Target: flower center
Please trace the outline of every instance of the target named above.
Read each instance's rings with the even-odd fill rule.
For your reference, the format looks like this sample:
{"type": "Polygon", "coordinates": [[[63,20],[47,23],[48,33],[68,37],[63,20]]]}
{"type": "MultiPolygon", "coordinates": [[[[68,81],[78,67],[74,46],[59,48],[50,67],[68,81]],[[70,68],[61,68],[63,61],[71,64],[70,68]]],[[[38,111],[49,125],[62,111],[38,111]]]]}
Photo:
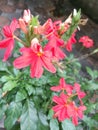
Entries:
{"type": "Polygon", "coordinates": [[[38,56],[40,57],[44,54],[42,52],[38,52],[37,55],[38,56]]]}

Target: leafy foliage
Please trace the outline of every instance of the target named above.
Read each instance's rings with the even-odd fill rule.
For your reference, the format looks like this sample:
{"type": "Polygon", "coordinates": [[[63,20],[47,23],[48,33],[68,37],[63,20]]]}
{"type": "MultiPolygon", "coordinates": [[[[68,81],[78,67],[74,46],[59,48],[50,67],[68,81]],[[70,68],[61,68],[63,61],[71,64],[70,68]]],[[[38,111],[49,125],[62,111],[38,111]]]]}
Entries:
{"type": "MultiPolygon", "coordinates": [[[[2,62],[0,59],[0,119],[5,118],[4,124],[6,129],[9,130],[63,130],[81,130],[86,129],[90,130],[97,129],[98,127],[98,114],[96,114],[96,111],[98,111],[98,102],[97,104],[98,99],[94,97],[98,94],[98,71],[96,70],[92,70],[88,67],[86,67],[87,73],[88,74],[83,77],[81,74],[81,64],[77,61],[74,62],[75,57],[71,54],[63,60],[60,61],[60,67],[57,67],[57,72],[54,74],[49,73],[46,69],[43,75],[39,78],[34,78],[32,79],[29,75],[30,68],[28,67],[19,70],[14,68],[12,64],[14,59],[14,58],[18,57],[15,55],[17,54],[19,57],[20,53],[16,51],[21,47],[22,47],[18,41],[18,47],[15,47],[14,53],[13,57],[8,61],[10,62],[2,62]],[[84,105],[87,107],[83,120],[79,120],[79,126],[77,126],[77,127],[73,125],[71,120],[67,120],[67,119],[62,122],[59,122],[55,117],[54,119],[54,114],[51,108],[53,104],[52,100],[52,96],[57,95],[56,93],[51,91],[49,87],[58,85],[60,77],[64,77],[65,78],[67,83],[72,84],[76,82],[80,84],[81,84],[81,88],[87,95],[83,100],[84,105]]],[[[73,16],[71,27],[62,35],[62,39],[66,41],[70,38],[73,33],[78,26],[81,15],[81,11],[79,10],[76,15],[73,16]]],[[[29,45],[29,41],[36,36],[36,34],[32,36],[33,31],[34,31],[34,27],[39,25],[38,21],[38,17],[33,17],[31,21],[30,29],[28,35],[27,34],[20,36],[24,39],[23,42],[27,42],[29,45]],[[33,29],[31,32],[32,27],[33,29]]],[[[44,42],[42,42],[42,46],[46,45],[48,41],[46,38],[44,42]]],[[[78,102],[77,100],[77,104],[78,106],[78,102]]]]}

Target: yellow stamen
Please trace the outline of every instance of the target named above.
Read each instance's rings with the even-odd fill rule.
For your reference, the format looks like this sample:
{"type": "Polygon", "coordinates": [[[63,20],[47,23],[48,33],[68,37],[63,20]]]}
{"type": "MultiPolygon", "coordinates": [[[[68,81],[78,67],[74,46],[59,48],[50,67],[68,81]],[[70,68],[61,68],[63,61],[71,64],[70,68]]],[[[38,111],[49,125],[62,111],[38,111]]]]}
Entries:
{"type": "Polygon", "coordinates": [[[37,54],[39,57],[43,55],[43,53],[42,52],[38,52],[37,54]]]}

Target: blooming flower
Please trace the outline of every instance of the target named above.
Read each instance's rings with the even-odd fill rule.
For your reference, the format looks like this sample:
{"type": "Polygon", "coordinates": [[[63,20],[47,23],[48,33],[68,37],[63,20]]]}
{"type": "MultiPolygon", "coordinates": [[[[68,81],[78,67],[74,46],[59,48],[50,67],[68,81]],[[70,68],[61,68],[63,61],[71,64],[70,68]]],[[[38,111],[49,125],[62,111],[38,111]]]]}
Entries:
{"type": "Polygon", "coordinates": [[[54,112],[54,118],[56,118],[57,117],[59,121],[62,121],[66,119],[69,119],[72,114],[72,110],[73,102],[68,101],[69,96],[68,96],[63,93],[62,92],[60,96],[54,96],[52,100],[53,100],[54,103],[55,101],[56,105],[52,107],[52,108],[54,112]]]}
{"type": "Polygon", "coordinates": [[[18,28],[19,27],[18,23],[19,22],[15,19],[14,18],[9,26],[4,26],[3,29],[4,34],[6,38],[7,39],[5,39],[1,41],[0,42],[0,49],[6,48],[6,50],[4,56],[3,61],[6,61],[9,57],[14,47],[14,33],[17,27],[18,28]]]}
{"type": "Polygon", "coordinates": [[[24,54],[18,58],[14,61],[14,66],[19,69],[26,67],[30,65],[31,76],[32,78],[35,77],[40,78],[43,72],[43,67],[49,71],[53,73],[57,72],[56,71],[56,70],[52,63],[51,62],[51,52],[42,50],[42,48],[40,44],[39,43],[38,39],[36,38],[34,38],[31,42],[31,46],[30,48],[26,48],[26,47],[20,49],[20,53],[21,52],[24,54]]]}
{"type": "Polygon", "coordinates": [[[77,94],[79,99],[81,102],[82,104],[82,100],[80,100],[86,96],[84,95],[86,95],[84,91],[83,93],[80,89],[80,85],[77,83],[75,83],[74,86],[74,88],[77,94]]]}
{"type": "Polygon", "coordinates": [[[56,105],[52,107],[52,108],[54,112],[54,116],[52,117],[57,118],[58,118],[59,121],[62,121],[66,119],[70,119],[71,118],[73,123],[76,125],[78,125],[78,118],[82,119],[83,117],[83,113],[85,109],[86,111],[86,107],[82,104],[84,103],[81,103],[80,107],[79,104],[77,106],[73,100],[73,97],[77,96],[81,102],[82,102],[82,99],[86,94],[80,90],[80,85],[77,83],[74,84],[74,87],[69,84],[66,84],[65,80],[63,79],[65,78],[61,78],[59,82],[59,85],[57,86],[53,86],[50,88],[52,91],[56,91],[57,92],[61,91],[60,95],[58,96],[53,96],[52,100],[53,100],[54,103],[56,103],[56,105]]]}
{"type": "Polygon", "coordinates": [[[66,95],[63,93],[61,93],[60,96],[54,96],[52,100],[56,103],[56,105],[52,107],[52,108],[54,112],[54,116],[52,117],[56,118],[57,117],[59,121],[63,121],[63,120],[72,118],[72,121],[74,125],[78,125],[78,118],[82,119],[83,117],[83,111],[86,110],[86,107],[82,105],[82,106],[77,107],[75,104],[75,102],[71,100],[71,96],[66,95]]]}
{"type": "Polygon", "coordinates": [[[84,47],[88,48],[92,47],[94,43],[92,39],[87,36],[84,36],[80,38],[79,41],[80,42],[82,42],[84,47]]]}
{"type": "Polygon", "coordinates": [[[71,85],[67,84],[66,83],[64,79],[65,78],[61,78],[59,82],[59,86],[55,86],[51,87],[52,92],[53,91],[58,91],[56,92],[60,91],[64,91],[64,90],[70,95],[71,94],[73,89],[71,85]]]}
{"type": "Polygon", "coordinates": [[[67,51],[71,52],[72,50],[72,45],[76,43],[75,34],[74,32],[72,35],[66,43],[65,47],[67,51]]]}
{"type": "Polygon", "coordinates": [[[56,58],[58,59],[56,60],[63,59],[64,59],[66,55],[65,54],[60,48],[60,45],[61,47],[64,43],[63,40],[62,40],[58,38],[54,35],[54,36],[51,37],[51,38],[44,48],[46,49],[44,50],[50,50],[52,52],[52,56],[56,58]]]}
{"type": "Polygon", "coordinates": [[[86,109],[86,107],[82,105],[83,106],[76,107],[78,106],[74,106],[73,108],[72,121],[74,125],[78,125],[78,116],[81,120],[83,117],[83,111],[87,110],[86,109]]]}

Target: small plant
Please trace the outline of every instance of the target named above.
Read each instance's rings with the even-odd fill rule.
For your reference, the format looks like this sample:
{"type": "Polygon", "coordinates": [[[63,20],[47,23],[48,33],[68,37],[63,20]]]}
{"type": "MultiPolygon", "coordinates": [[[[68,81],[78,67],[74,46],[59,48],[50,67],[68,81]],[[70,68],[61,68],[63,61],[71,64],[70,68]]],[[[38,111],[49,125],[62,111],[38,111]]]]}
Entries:
{"type": "MultiPolygon", "coordinates": [[[[95,112],[98,110],[98,106],[97,99],[92,104],[92,96],[97,95],[98,85],[98,70],[91,70],[88,66],[87,69],[88,77],[84,77],[80,74],[81,70],[81,65],[78,61],[89,56],[98,52],[98,48],[89,54],[84,55],[76,59],[73,54],[71,54],[73,46],[77,42],[75,35],[81,23],[81,13],[80,9],[77,13],[76,9],[64,22],[60,21],[53,22],[50,18],[42,25],[40,23],[37,16],[33,16],[29,10],[24,10],[23,17],[17,20],[13,19],[10,25],[3,26],[3,30],[5,38],[4,40],[0,41],[0,50],[5,48],[5,52],[3,60],[4,61],[0,60],[0,119],[4,118],[4,125],[7,130],[54,130],[52,129],[61,130],[81,130],[85,129],[89,130],[93,130],[98,128],[98,114],[95,112]],[[16,29],[20,30],[20,35],[18,38],[15,34],[16,29]],[[68,55],[66,53],[67,51],[71,53],[68,55]]],[[[87,48],[93,47],[93,40],[87,36],[84,36],[79,39],[78,43],[79,42],[83,43],[83,46],[87,48]]]]}

